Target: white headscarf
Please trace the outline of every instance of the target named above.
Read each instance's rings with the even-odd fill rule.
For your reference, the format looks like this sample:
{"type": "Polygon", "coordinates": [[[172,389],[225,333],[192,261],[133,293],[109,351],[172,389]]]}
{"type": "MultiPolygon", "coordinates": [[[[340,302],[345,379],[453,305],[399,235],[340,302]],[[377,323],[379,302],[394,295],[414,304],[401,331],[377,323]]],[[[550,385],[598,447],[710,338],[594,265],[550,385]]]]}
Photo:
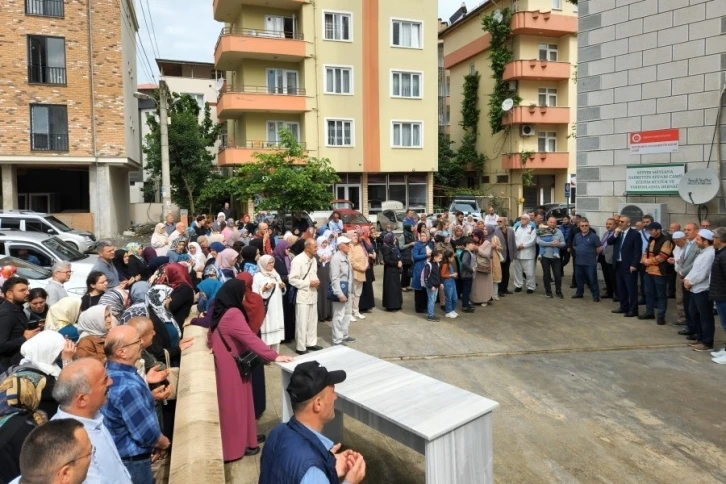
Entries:
{"type": "MultiPolygon", "coordinates": [[[[324,234],[317,238],[318,249],[317,250],[317,255],[320,257],[327,256],[332,257],[334,253],[331,243],[328,236],[324,234]],[[327,243],[327,247],[323,247],[323,242],[327,243]]],[[[324,266],[331,261],[322,262],[324,266]]],[[[328,229],[324,232],[330,232],[328,229]]]]}
{"type": "Polygon", "coordinates": [[[35,336],[23,343],[20,349],[20,353],[24,357],[20,363],[23,364],[31,364],[45,373],[54,377],[58,377],[62,369],[54,363],[59,357],[65,345],[65,337],[55,331],[42,331],[35,336]]]}
{"type": "Polygon", "coordinates": [[[76,326],[80,334],[80,339],[89,336],[105,337],[107,334],[105,319],[106,310],[108,306],[99,304],[90,308],[82,313],[76,326]]]}
{"type": "Polygon", "coordinates": [[[194,261],[194,270],[199,271],[203,270],[206,262],[206,257],[205,257],[200,245],[196,242],[190,242],[189,245],[195,247],[196,252],[193,256],[190,252],[189,254],[194,261]]]}
{"type": "Polygon", "coordinates": [[[268,277],[277,278],[277,273],[273,267],[273,271],[267,271],[266,267],[268,263],[272,260],[274,261],[274,257],[269,255],[264,255],[258,259],[258,264],[259,272],[268,277]]]}

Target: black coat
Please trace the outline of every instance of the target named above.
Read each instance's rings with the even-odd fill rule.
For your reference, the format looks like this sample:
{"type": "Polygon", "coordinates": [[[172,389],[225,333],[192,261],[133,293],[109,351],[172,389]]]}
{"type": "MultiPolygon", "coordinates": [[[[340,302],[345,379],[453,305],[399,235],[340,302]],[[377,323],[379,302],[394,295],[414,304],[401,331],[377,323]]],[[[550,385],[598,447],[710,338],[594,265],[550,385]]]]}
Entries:
{"type": "Polygon", "coordinates": [[[27,318],[22,307],[4,300],[0,306],[0,366],[4,369],[19,362],[20,348],[26,340],[23,334],[27,327],[27,318]]]}
{"type": "Polygon", "coordinates": [[[639,269],[642,256],[642,240],[639,232],[632,227],[625,238],[621,235],[609,238],[607,242],[610,245],[614,245],[613,256],[613,263],[617,268],[623,263],[627,263],[629,268],[631,266],[639,269]],[[622,255],[622,263],[618,262],[619,253],[622,255]]]}
{"type": "Polygon", "coordinates": [[[384,274],[383,285],[382,304],[385,309],[390,310],[397,310],[402,308],[403,301],[402,300],[401,275],[400,276],[401,269],[399,269],[398,264],[401,260],[401,258],[394,247],[385,244],[381,246],[384,263],[384,274]]]}
{"type": "Polygon", "coordinates": [[[716,251],[710,277],[709,300],[720,302],[726,301],[726,248],[722,248],[716,251]]]}

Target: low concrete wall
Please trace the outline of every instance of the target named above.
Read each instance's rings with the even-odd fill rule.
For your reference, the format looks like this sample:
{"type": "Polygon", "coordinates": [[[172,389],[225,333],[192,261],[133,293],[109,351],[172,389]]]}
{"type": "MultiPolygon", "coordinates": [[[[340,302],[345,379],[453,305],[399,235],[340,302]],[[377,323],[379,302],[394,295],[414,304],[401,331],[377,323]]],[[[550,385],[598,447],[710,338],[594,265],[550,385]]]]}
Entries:
{"type": "Polygon", "coordinates": [[[93,213],[54,213],[53,215],[67,225],[74,229],[95,233],[94,218],[93,213]]]}
{"type": "Polygon", "coordinates": [[[184,352],[181,359],[180,373],[170,471],[169,484],[197,484],[201,482],[208,484],[225,484],[225,478],[215,373],[214,358],[207,346],[207,329],[191,325],[184,328],[184,337],[194,337],[194,345],[184,352]]]}

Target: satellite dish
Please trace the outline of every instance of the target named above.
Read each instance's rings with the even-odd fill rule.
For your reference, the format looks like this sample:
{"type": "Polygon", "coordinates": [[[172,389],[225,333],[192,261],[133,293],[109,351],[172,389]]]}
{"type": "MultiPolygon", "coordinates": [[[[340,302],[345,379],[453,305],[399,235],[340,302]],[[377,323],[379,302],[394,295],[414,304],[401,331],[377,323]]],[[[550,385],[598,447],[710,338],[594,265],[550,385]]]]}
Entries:
{"type": "Polygon", "coordinates": [[[697,205],[706,203],[713,199],[719,193],[719,176],[715,171],[707,169],[695,169],[687,172],[683,175],[679,184],[679,196],[688,203],[696,204],[697,205]]]}
{"type": "Polygon", "coordinates": [[[493,18],[498,22],[496,23],[501,23],[503,19],[503,15],[501,11],[498,9],[496,10],[495,10],[493,14],[493,18]]]}
{"type": "Polygon", "coordinates": [[[217,79],[215,89],[218,94],[222,89],[224,85],[225,79],[221,77],[217,79]]]}
{"type": "Polygon", "coordinates": [[[508,98],[504,100],[502,104],[502,110],[506,112],[509,112],[512,108],[514,104],[512,99],[510,98],[508,98]]]}

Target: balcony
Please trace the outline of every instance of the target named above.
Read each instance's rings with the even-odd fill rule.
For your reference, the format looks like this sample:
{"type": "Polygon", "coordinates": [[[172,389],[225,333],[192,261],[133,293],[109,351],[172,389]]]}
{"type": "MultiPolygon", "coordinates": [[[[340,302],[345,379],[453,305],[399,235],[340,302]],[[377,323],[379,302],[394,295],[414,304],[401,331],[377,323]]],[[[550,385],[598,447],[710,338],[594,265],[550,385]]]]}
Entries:
{"type": "Polygon", "coordinates": [[[243,7],[246,6],[252,6],[265,7],[271,9],[298,10],[303,4],[308,3],[308,0],[213,0],[213,14],[215,20],[221,22],[234,23],[243,7]]]}
{"type": "Polygon", "coordinates": [[[506,154],[502,155],[502,168],[506,170],[513,170],[532,169],[536,170],[553,169],[569,169],[569,153],[565,152],[535,152],[523,166],[520,153],[506,154]]]}
{"type": "Polygon", "coordinates": [[[291,62],[298,62],[306,57],[306,46],[301,33],[297,33],[278,31],[271,31],[252,29],[242,29],[224,28],[220,34],[215,50],[215,65],[218,70],[235,70],[242,59],[254,59],[273,60],[291,62]]]}
{"type": "Polygon", "coordinates": [[[503,80],[507,81],[514,80],[568,80],[571,76],[571,70],[570,63],[566,62],[556,62],[534,59],[529,60],[516,60],[506,64],[503,76],[503,80]]]}
{"type": "Polygon", "coordinates": [[[237,117],[246,112],[285,113],[304,113],[307,109],[307,100],[305,96],[305,89],[288,87],[284,88],[277,88],[262,86],[247,86],[229,87],[225,86],[220,93],[217,106],[217,111],[219,119],[228,119],[237,117]]]}
{"type": "Polygon", "coordinates": [[[516,106],[503,119],[503,125],[518,124],[570,124],[570,107],[527,106],[516,106]]]}
{"type": "MultiPolygon", "coordinates": [[[[234,139],[229,139],[226,143],[221,146],[217,161],[219,166],[231,166],[252,163],[256,161],[253,154],[259,152],[281,150],[280,142],[272,141],[268,141],[250,140],[237,144],[234,139]]],[[[305,149],[306,143],[300,143],[301,147],[305,149]]]]}
{"type": "Polygon", "coordinates": [[[576,34],[578,31],[578,17],[569,15],[557,14],[550,12],[542,12],[538,11],[526,11],[516,12],[513,16],[511,22],[511,27],[513,35],[531,35],[551,37],[559,37],[570,34],[576,34]]]}

